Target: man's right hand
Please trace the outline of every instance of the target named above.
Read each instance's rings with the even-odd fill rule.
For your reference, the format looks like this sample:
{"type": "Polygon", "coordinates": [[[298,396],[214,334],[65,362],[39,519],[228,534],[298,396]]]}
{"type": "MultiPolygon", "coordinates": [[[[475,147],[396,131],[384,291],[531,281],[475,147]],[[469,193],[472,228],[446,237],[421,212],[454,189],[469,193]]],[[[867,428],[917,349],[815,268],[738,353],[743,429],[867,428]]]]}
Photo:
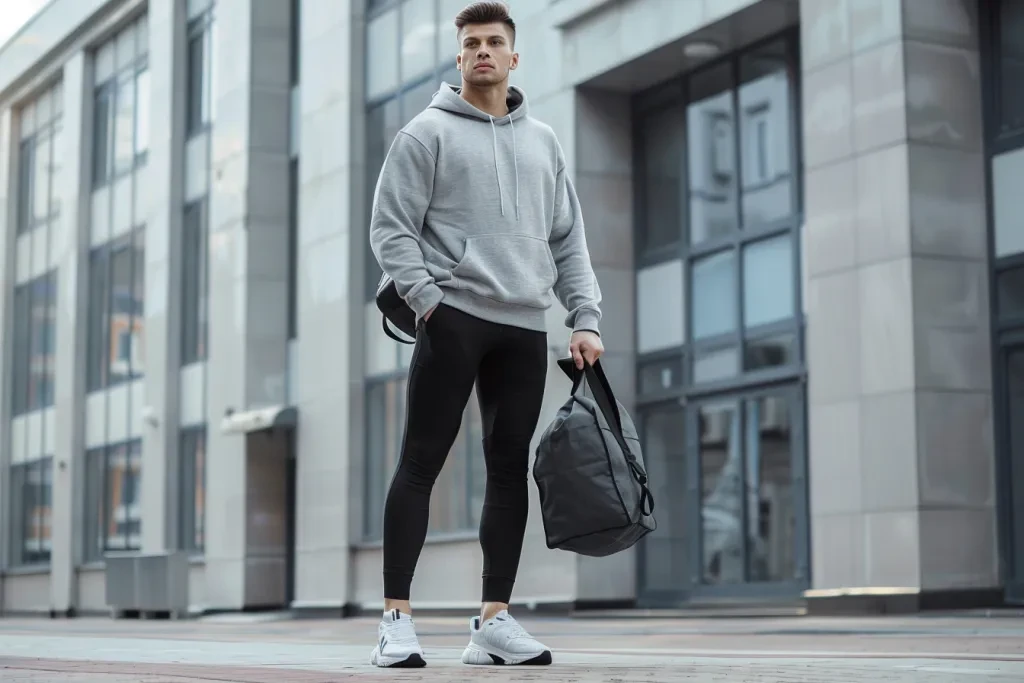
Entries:
{"type": "Polygon", "coordinates": [[[424,316],[424,322],[429,321],[430,318],[435,310],[436,310],[437,306],[435,304],[435,307],[431,308],[424,316]]]}

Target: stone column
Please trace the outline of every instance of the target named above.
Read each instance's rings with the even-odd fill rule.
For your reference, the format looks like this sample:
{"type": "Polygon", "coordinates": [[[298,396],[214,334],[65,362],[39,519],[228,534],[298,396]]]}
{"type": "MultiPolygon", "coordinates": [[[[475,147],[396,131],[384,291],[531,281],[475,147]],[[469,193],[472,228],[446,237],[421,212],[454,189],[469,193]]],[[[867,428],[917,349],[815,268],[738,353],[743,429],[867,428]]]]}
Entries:
{"type": "Polygon", "coordinates": [[[351,589],[350,537],[363,499],[362,479],[356,476],[363,448],[362,430],[352,416],[362,414],[363,260],[366,227],[363,206],[365,166],[362,138],[364,86],[363,82],[364,4],[361,0],[308,0],[302,3],[300,96],[299,213],[298,259],[297,396],[300,424],[297,439],[296,608],[339,610],[348,602],[351,589]]]}
{"type": "Polygon", "coordinates": [[[805,229],[813,578],[814,596],[832,596],[838,588],[877,594],[879,587],[910,596],[914,605],[922,592],[995,587],[997,582],[986,233],[977,3],[973,0],[802,0],[803,116],[807,223],[805,229]]]}
{"type": "Polygon", "coordinates": [[[147,188],[138,194],[140,205],[135,209],[146,225],[145,252],[145,348],[144,407],[153,420],[143,423],[142,503],[143,507],[142,544],[145,553],[181,547],[178,535],[178,507],[181,497],[176,454],[178,440],[181,295],[181,226],[183,211],[184,104],[181,95],[185,90],[184,30],[185,20],[182,3],[153,3],[149,8],[150,144],[146,169],[141,177],[147,188]]]}
{"type": "Polygon", "coordinates": [[[208,487],[206,562],[207,601],[212,607],[232,608],[275,603],[283,599],[284,551],[280,538],[284,522],[281,488],[272,485],[271,469],[281,467],[277,482],[283,481],[283,453],[279,449],[249,448],[249,438],[221,432],[220,425],[227,410],[241,411],[283,404],[286,399],[287,327],[287,247],[290,83],[288,53],[290,22],[290,3],[264,0],[259,2],[220,2],[214,7],[214,120],[212,125],[209,259],[209,354],[207,363],[208,487]]]}
{"type": "MultiPolygon", "coordinates": [[[[13,289],[10,284],[14,279],[16,201],[15,196],[10,192],[15,165],[12,150],[17,143],[12,125],[12,111],[8,108],[0,109],[0,283],[4,283],[0,295],[0,390],[0,423],[4,433],[0,442],[0,499],[9,500],[11,449],[10,425],[11,401],[11,389],[12,327],[10,323],[13,289]]],[[[10,544],[10,524],[0,524],[0,565],[7,566],[10,544]]],[[[0,610],[4,609],[3,598],[3,580],[0,578],[0,610]]],[[[5,511],[2,519],[9,519],[9,514],[5,511]]]]}
{"type": "Polygon", "coordinates": [[[91,138],[84,133],[90,130],[92,79],[87,67],[86,53],[79,52],[66,62],[63,68],[63,112],[60,145],[54,149],[54,160],[63,167],[51,192],[60,194],[62,210],[59,221],[51,234],[52,260],[58,264],[56,304],[55,392],[56,440],[53,460],[51,538],[51,611],[65,615],[76,606],[76,567],[83,553],[81,514],[84,472],[85,345],[72,342],[77,338],[83,338],[88,304],[88,223],[90,196],[86,188],[91,155],[91,138]]]}

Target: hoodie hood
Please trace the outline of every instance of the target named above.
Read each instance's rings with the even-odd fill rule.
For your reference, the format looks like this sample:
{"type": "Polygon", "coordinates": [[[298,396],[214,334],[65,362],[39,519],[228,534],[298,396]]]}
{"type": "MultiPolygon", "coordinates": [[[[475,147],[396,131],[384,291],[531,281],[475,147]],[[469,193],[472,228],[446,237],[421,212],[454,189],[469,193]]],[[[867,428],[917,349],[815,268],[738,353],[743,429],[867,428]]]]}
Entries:
{"type": "Polygon", "coordinates": [[[512,85],[508,87],[506,102],[509,113],[501,117],[495,117],[479,109],[461,97],[461,87],[442,82],[440,89],[434,95],[428,109],[437,109],[454,115],[489,123],[491,127],[495,173],[495,178],[500,204],[501,215],[505,216],[505,209],[500,176],[498,143],[496,127],[506,125],[510,126],[512,138],[512,163],[515,173],[515,216],[519,219],[519,192],[518,153],[515,136],[515,122],[524,119],[528,114],[528,102],[525,92],[517,86],[512,85]]]}

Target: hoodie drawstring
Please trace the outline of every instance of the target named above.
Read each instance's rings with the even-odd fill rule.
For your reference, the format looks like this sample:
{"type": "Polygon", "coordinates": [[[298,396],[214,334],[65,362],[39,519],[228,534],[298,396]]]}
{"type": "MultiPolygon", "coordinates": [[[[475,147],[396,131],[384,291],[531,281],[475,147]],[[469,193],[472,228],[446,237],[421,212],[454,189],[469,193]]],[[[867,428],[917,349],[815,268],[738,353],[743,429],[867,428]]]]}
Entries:
{"type": "MultiPolygon", "coordinates": [[[[497,183],[498,187],[501,215],[505,216],[503,197],[498,160],[498,153],[496,129],[493,115],[489,116],[492,132],[493,152],[497,183]]],[[[515,173],[515,207],[517,221],[519,218],[519,184],[518,165],[516,140],[513,121],[510,116],[509,123],[512,131],[513,147],[513,157],[515,173]]]]}

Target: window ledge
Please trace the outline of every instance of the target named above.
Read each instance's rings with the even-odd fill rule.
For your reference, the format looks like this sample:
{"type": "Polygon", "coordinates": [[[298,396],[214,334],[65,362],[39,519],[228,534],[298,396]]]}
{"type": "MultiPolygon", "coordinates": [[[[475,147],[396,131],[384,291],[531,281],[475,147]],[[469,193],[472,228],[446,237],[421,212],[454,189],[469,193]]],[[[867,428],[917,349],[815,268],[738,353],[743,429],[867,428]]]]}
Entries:
{"type": "Polygon", "coordinates": [[[51,568],[50,563],[34,564],[7,567],[2,573],[3,576],[20,576],[50,574],[51,568]]]}
{"type": "Polygon", "coordinates": [[[102,560],[92,560],[94,561],[85,562],[78,566],[78,571],[90,571],[105,570],[106,563],[102,560]]]}
{"type": "MultiPolygon", "coordinates": [[[[425,541],[425,545],[437,545],[453,543],[460,543],[479,540],[479,534],[478,530],[464,530],[449,532],[439,533],[428,535],[425,541]]],[[[382,540],[368,540],[355,543],[351,546],[355,550],[365,550],[378,549],[382,548],[383,544],[382,540]]]]}

